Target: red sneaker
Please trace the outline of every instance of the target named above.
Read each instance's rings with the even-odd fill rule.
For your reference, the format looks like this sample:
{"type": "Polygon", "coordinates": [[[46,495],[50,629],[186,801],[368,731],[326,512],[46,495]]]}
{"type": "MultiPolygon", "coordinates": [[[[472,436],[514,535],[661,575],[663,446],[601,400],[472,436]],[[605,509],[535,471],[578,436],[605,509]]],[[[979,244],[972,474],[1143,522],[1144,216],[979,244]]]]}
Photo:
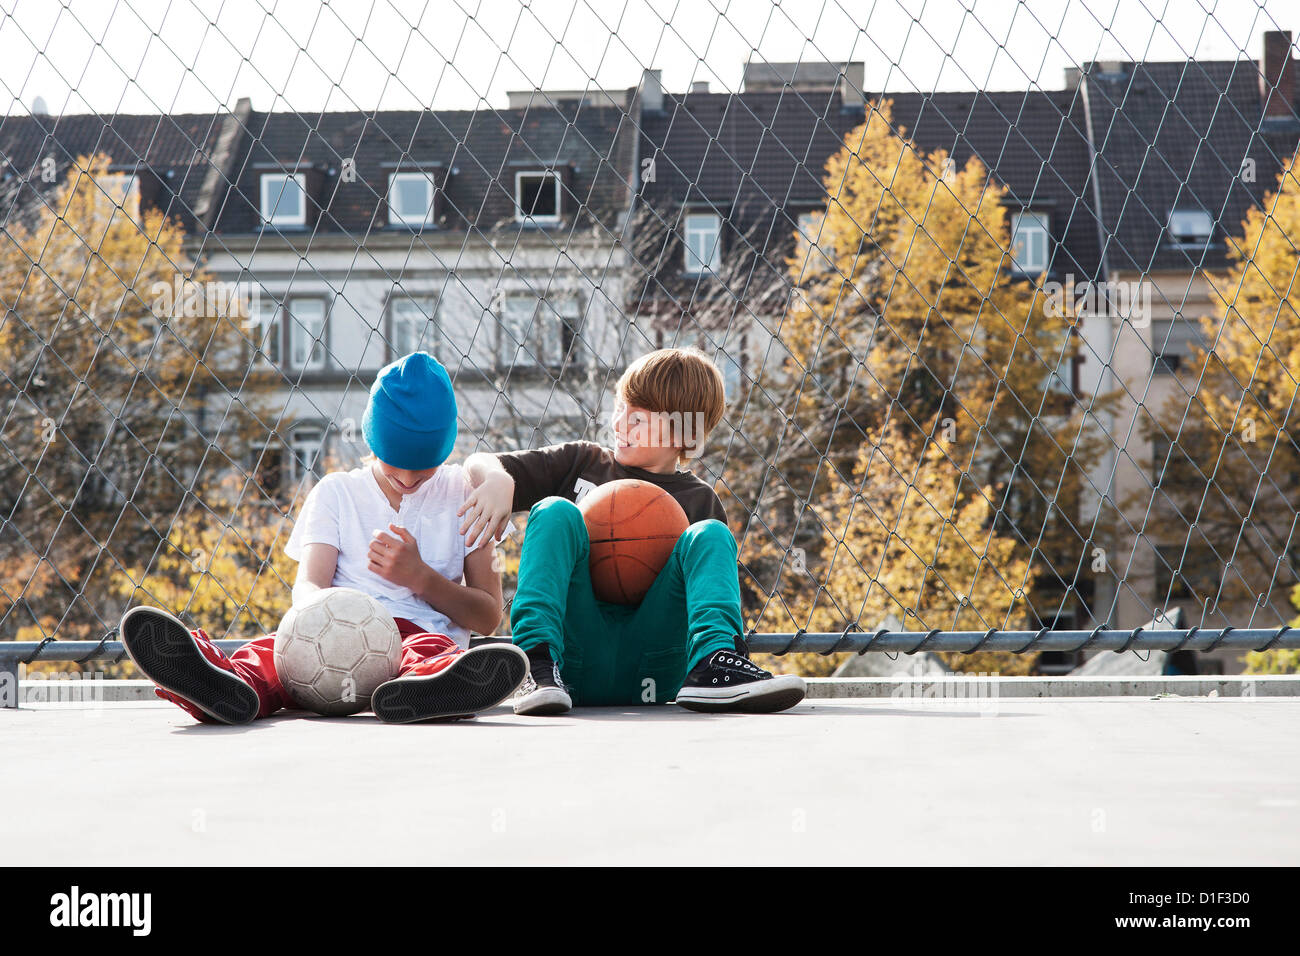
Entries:
{"type": "Polygon", "coordinates": [[[510,697],[528,672],[528,659],[523,650],[511,644],[495,643],[480,646],[457,655],[448,654],[419,663],[404,674],[379,686],[372,695],[371,706],[378,719],[387,722],[409,722],[466,718],[496,705],[510,697]]]}
{"type": "Polygon", "coordinates": [[[158,696],[177,704],[201,721],[240,724],[253,720],[259,712],[259,700],[256,691],[236,674],[233,666],[201,630],[193,634],[177,617],[161,609],[143,606],[128,610],[119,624],[120,637],[127,653],[145,675],[159,686],[158,696]]]}

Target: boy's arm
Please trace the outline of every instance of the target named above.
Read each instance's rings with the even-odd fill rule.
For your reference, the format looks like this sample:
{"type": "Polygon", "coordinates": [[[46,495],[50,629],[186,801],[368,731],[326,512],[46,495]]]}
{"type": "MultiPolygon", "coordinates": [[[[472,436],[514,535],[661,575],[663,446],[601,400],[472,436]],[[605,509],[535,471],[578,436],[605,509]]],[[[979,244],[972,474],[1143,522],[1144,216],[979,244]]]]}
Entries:
{"type": "Polygon", "coordinates": [[[590,443],[576,441],[537,449],[497,454],[476,453],[468,457],[463,466],[471,488],[470,495],[458,513],[467,519],[462,525],[462,534],[469,530],[468,548],[481,544],[487,529],[493,529],[493,537],[501,537],[510,513],[527,510],[547,496],[567,494],[566,479],[577,471],[579,457],[590,447],[590,443]]]}
{"type": "Polygon", "coordinates": [[[416,590],[419,596],[453,621],[469,630],[485,635],[493,633],[500,623],[502,615],[502,592],[500,572],[494,568],[496,550],[492,547],[476,548],[466,555],[464,565],[464,585],[452,581],[426,565],[426,570],[422,584],[416,590]]]}
{"type": "Polygon", "coordinates": [[[457,515],[463,518],[459,531],[466,536],[467,548],[480,550],[489,530],[492,538],[500,538],[504,532],[510,517],[515,490],[514,480],[502,466],[495,455],[487,453],[474,453],[466,459],[463,468],[471,489],[457,515]]]}
{"type": "Polygon", "coordinates": [[[303,554],[292,591],[292,603],[297,606],[317,591],[331,587],[336,568],[339,550],[331,545],[317,542],[308,544],[303,547],[303,554]]]}
{"type": "Polygon", "coordinates": [[[462,626],[480,633],[491,633],[500,622],[501,610],[500,573],[493,568],[494,548],[481,548],[466,554],[464,565],[465,585],[449,579],[423,561],[415,537],[406,529],[391,522],[387,531],[375,530],[368,553],[368,569],[386,580],[409,589],[437,610],[462,626]]]}
{"type": "Polygon", "coordinates": [[[291,597],[293,605],[298,605],[319,590],[331,587],[336,570],[340,548],[337,499],[334,490],[335,479],[326,475],[310,492],[295,522],[289,539],[285,546],[286,556],[299,562],[291,597]]]}

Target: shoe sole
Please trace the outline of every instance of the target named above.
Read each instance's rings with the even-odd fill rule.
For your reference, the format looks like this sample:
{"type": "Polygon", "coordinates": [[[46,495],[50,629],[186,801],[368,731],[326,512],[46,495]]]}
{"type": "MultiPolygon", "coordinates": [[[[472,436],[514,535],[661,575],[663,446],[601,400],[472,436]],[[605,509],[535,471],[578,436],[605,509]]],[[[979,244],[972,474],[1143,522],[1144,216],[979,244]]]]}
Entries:
{"type": "Polygon", "coordinates": [[[371,700],[371,708],[377,717],[384,722],[397,723],[465,718],[497,705],[509,698],[523,681],[528,671],[528,660],[525,653],[512,645],[496,644],[474,648],[457,657],[453,663],[437,674],[395,679],[376,688],[371,700]]]}
{"type": "Polygon", "coordinates": [[[801,678],[788,675],[715,694],[697,693],[693,695],[688,691],[685,697],[680,690],[675,701],[678,705],[690,710],[701,712],[724,712],[757,714],[783,711],[800,703],[806,697],[806,686],[801,678]]]}
{"type": "Polygon", "coordinates": [[[534,716],[553,716],[569,712],[572,708],[572,699],[565,691],[552,687],[537,689],[514,704],[515,715],[534,716]]]}
{"type": "Polygon", "coordinates": [[[213,718],[226,724],[242,724],[252,721],[258,714],[260,703],[255,690],[236,676],[212,664],[200,651],[193,636],[181,621],[165,611],[148,607],[137,607],[128,611],[120,621],[119,636],[129,656],[146,676],[161,688],[184,698],[213,718]]]}

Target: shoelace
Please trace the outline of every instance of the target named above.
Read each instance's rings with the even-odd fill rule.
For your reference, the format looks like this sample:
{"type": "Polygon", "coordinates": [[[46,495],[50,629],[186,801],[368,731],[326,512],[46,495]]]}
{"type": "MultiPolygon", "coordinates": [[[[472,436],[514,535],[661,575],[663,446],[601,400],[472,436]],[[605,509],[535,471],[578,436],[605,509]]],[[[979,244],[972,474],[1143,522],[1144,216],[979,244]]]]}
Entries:
{"type": "Polygon", "coordinates": [[[741,669],[751,673],[762,673],[761,669],[744,658],[733,655],[729,657],[721,656],[730,653],[725,651],[720,651],[717,659],[717,663],[740,667],[741,669]]]}
{"type": "Polygon", "coordinates": [[[552,661],[552,667],[553,679],[557,688],[567,693],[567,689],[561,677],[559,665],[557,662],[552,661]]]}
{"type": "MultiPolygon", "coordinates": [[[[516,694],[520,696],[525,696],[539,689],[539,685],[533,676],[531,666],[516,694]]],[[[555,686],[560,690],[567,693],[567,688],[561,677],[558,663],[551,660],[552,673],[555,686]]]]}

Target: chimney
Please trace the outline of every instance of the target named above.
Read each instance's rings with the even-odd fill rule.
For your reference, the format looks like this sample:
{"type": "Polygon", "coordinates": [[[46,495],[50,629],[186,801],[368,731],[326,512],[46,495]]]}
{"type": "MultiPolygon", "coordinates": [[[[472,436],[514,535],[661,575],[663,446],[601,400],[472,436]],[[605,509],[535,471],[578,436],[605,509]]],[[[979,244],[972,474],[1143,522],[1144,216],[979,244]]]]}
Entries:
{"type": "Polygon", "coordinates": [[[661,77],[661,70],[644,68],[640,88],[640,95],[643,111],[663,112],[663,91],[661,77]]]}
{"type": "Polygon", "coordinates": [[[841,95],[842,104],[850,104],[855,103],[860,105],[866,100],[865,75],[865,61],[856,61],[844,64],[839,79],[838,87],[841,95]]]}
{"type": "Polygon", "coordinates": [[[1260,81],[1260,93],[1264,117],[1294,117],[1295,91],[1295,66],[1291,54],[1292,34],[1288,31],[1268,31],[1264,33],[1260,81]]]}
{"type": "Polygon", "coordinates": [[[699,80],[691,82],[690,93],[699,94],[708,94],[710,91],[710,85],[708,80],[699,80]]]}

